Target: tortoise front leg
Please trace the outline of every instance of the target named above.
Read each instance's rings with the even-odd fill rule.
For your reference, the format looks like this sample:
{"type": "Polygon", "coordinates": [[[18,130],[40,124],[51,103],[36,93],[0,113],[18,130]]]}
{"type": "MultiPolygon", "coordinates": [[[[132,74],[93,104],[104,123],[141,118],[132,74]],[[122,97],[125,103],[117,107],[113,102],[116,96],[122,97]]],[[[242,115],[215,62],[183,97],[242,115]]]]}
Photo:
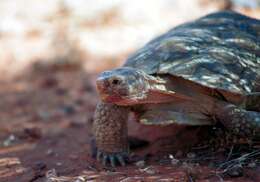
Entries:
{"type": "Polygon", "coordinates": [[[102,161],[103,165],[106,165],[108,161],[114,167],[117,160],[121,165],[125,165],[125,159],[127,156],[129,151],[128,147],[127,136],[127,122],[129,110],[127,107],[118,106],[114,104],[105,103],[101,102],[97,106],[94,116],[93,130],[97,149],[97,160],[102,161]]]}
{"type": "Polygon", "coordinates": [[[237,107],[233,105],[227,105],[223,107],[219,107],[217,111],[216,112],[216,116],[224,126],[228,128],[231,132],[238,136],[253,138],[256,137],[260,137],[260,112],[250,111],[245,110],[237,107]]]}
{"type": "Polygon", "coordinates": [[[248,110],[255,111],[259,111],[260,113],[260,92],[253,92],[253,93],[246,95],[245,104],[246,109],[248,110]]]}

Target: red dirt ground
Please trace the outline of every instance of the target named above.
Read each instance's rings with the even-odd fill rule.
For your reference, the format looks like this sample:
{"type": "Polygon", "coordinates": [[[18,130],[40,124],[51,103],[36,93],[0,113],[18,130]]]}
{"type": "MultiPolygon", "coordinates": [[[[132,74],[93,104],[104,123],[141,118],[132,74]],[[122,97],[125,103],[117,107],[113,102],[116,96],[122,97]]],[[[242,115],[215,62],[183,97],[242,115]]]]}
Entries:
{"type": "MultiPolygon", "coordinates": [[[[96,75],[89,74],[83,71],[76,71],[47,71],[40,73],[29,72],[23,76],[10,81],[2,81],[0,91],[0,120],[1,124],[0,131],[0,181],[5,182],[9,181],[14,182],[60,182],[69,181],[73,182],[94,181],[119,181],[123,182],[142,181],[191,181],[209,182],[214,181],[260,181],[260,167],[256,166],[244,168],[243,175],[239,177],[231,177],[227,175],[223,175],[213,167],[209,167],[211,163],[207,160],[199,164],[200,160],[196,162],[189,162],[189,160],[178,162],[178,158],[185,158],[186,154],[183,154],[177,147],[189,140],[185,137],[193,137],[197,132],[193,130],[189,130],[185,132],[185,128],[180,127],[176,130],[175,128],[169,127],[158,128],[150,127],[145,128],[131,121],[130,134],[137,137],[141,137],[152,141],[153,145],[134,151],[133,160],[138,161],[132,163],[126,167],[120,167],[113,169],[104,168],[91,158],[89,143],[91,138],[91,127],[92,117],[98,98],[95,91],[94,82],[96,75]],[[182,134],[175,142],[175,152],[173,152],[175,158],[163,157],[168,155],[161,155],[165,151],[169,152],[173,147],[167,144],[174,142],[166,137],[169,133],[177,135],[177,131],[182,134]],[[161,154],[155,156],[155,153],[161,154]],[[155,136],[154,133],[159,134],[155,136]]],[[[188,158],[195,159],[192,153],[189,153],[188,158]]]]}

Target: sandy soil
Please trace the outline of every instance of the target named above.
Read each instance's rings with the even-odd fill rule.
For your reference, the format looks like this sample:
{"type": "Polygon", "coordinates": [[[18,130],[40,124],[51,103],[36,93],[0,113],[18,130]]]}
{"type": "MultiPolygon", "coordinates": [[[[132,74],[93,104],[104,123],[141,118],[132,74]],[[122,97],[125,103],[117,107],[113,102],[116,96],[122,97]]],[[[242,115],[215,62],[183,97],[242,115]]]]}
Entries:
{"type": "MultiPolygon", "coordinates": [[[[189,0],[161,1],[109,1],[105,2],[101,0],[91,1],[62,1],[58,0],[38,1],[25,0],[21,1],[10,1],[6,0],[0,3],[0,14],[3,21],[0,22],[0,86],[0,182],[73,182],[96,181],[119,181],[124,182],[147,181],[174,181],[178,182],[189,181],[211,182],[218,181],[260,181],[260,164],[257,158],[258,153],[233,155],[234,152],[210,152],[201,148],[190,151],[186,149],[208,137],[203,135],[204,128],[190,128],[178,126],[161,127],[147,126],[142,126],[130,119],[129,136],[149,141],[149,145],[143,146],[141,141],[135,140],[130,142],[136,146],[132,151],[130,164],[126,167],[120,167],[113,169],[101,166],[92,158],[90,150],[92,117],[98,100],[94,84],[97,72],[119,66],[128,55],[153,37],[176,25],[214,11],[222,9],[230,9],[228,1],[189,0]]],[[[254,10],[234,6],[233,9],[253,17],[260,18],[259,7],[254,10]]]]}

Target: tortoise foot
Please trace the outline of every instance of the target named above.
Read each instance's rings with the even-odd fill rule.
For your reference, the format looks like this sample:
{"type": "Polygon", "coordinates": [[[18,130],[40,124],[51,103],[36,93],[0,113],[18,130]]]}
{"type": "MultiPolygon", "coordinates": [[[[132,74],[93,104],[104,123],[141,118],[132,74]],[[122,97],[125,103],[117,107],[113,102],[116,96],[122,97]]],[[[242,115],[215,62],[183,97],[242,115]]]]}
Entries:
{"type": "Polygon", "coordinates": [[[102,162],[103,165],[105,166],[109,166],[114,167],[118,165],[123,166],[125,166],[128,161],[128,156],[127,152],[119,152],[115,153],[107,152],[99,150],[97,152],[97,161],[102,162]]]}

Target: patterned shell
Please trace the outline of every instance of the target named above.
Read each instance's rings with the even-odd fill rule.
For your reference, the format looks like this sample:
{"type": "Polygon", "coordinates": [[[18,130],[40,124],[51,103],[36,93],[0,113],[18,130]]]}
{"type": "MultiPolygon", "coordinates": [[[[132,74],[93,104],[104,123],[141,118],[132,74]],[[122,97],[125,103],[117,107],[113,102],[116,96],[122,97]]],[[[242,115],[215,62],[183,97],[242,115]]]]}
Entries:
{"type": "Polygon", "coordinates": [[[243,94],[250,93],[254,91],[260,91],[260,20],[250,18],[246,16],[230,11],[223,11],[216,13],[210,14],[192,22],[181,25],[156,38],[148,43],[134,54],[128,58],[124,66],[137,68],[142,70],[149,74],[169,74],[182,77],[208,87],[224,90],[235,93],[243,94]]]}

